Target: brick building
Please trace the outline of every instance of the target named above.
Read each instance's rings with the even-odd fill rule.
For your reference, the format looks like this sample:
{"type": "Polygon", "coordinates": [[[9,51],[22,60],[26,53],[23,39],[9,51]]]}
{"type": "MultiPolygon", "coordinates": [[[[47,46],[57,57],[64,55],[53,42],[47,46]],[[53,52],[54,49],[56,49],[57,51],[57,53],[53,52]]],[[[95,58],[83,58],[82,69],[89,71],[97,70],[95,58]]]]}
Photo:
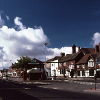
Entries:
{"type": "Polygon", "coordinates": [[[78,52],[76,52],[76,46],[74,45],[72,45],[72,54],[68,54],[60,59],[59,60],[59,65],[58,69],[60,70],[60,74],[63,74],[64,78],[65,76],[72,77],[94,77],[94,76],[97,72],[99,78],[100,76],[100,61],[98,61],[99,63],[96,62],[96,60],[100,58],[98,58],[100,55],[100,42],[99,45],[96,45],[95,48],[81,48],[81,50],[79,46],[78,48],[78,52]]]}

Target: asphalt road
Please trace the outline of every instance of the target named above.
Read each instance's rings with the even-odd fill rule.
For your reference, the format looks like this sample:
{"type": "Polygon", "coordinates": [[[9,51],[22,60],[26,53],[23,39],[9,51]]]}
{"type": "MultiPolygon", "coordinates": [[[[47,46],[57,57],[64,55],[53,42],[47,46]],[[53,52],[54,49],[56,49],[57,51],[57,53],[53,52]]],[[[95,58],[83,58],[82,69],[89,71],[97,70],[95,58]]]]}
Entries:
{"type": "MultiPolygon", "coordinates": [[[[93,100],[98,99],[100,98],[100,95],[97,93],[92,93],[84,92],[84,90],[89,89],[91,88],[89,87],[94,87],[94,84],[88,83],[83,83],[64,81],[66,82],[56,82],[52,81],[54,82],[49,81],[45,82],[15,82],[4,80],[0,80],[0,98],[3,100],[91,100],[89,99],[93,100]]],[[[100,84],[98,82],[97,87],[98,89],[100,85],[100,84]]]]}

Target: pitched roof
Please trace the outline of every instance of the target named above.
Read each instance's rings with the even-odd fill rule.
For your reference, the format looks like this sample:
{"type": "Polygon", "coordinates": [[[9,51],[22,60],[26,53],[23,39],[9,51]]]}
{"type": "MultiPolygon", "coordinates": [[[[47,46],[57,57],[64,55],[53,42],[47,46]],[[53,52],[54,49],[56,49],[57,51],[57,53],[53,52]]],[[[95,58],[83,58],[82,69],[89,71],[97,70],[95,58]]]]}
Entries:
{"type": "Polygon", "coordinates": [[[81,51],[85,52],[87,54],[94,53],[95,51],[95,49],[91,48],[81,48],[81,51]]]}
{"type": "Polygon", "coordinates": [[[50,62],[56,60],[58,60],[62,57],[60,56],[55,56],[55,57],[48,60],[45,62],[50,62]]]}
{"type": "Polygon", "coordinates": [[[100,52],[96,52],[98,53],[91,53],[90,55],[94,60],[99,57],[100,53],[100,52]]]}
{"type": "Polygon", "coordinates": [[[97,53],[93,53],[84,55],[80,61],[75,64],[83,64],[87,62],[90,56],[94,59],[92,60],[94,60],[99,57],[100,53],[98,51],[97,53]]]}
{"type": "Polygon", "coordinates": [[[61,57],[62,56],[55,56],[53,60],[59,60],[61,57]]]}
{"type": "Polygon", "coordinates": [[[59,61],[59,62],[63,62],[71,60],[73,60],[81,53],[79,52],[76,53],[67,55],[67,56],[62,57],[59,61]]]}
{"type": "Polygon", "coordinates": [[[81,58],[83,59],[78,60],[80,61],[75,64],[82,64],[87,63],[88,60],[90,55],[88,54],[85,55],[81,58]]]}

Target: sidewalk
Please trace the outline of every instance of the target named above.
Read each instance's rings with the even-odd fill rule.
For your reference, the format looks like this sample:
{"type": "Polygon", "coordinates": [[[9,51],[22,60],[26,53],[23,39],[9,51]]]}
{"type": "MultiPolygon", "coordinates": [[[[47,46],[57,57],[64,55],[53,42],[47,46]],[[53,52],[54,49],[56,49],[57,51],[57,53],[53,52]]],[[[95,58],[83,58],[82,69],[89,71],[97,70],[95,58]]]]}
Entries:
{"type": "Polygon", "coordinates": [[[93,89],[89,89],[91,90],[84,90],[84,92],[93,93],[100,93],[100,89],[95,89],[97,90],[93,89]]]}

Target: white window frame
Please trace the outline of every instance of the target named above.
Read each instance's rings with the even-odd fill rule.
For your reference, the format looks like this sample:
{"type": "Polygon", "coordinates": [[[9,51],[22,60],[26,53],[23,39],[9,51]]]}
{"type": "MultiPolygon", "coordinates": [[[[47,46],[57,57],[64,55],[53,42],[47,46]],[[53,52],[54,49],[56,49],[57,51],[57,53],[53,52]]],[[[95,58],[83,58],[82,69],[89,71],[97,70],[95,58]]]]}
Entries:
{"type": "Polygon", "coordinates": [[[79,65],[77,65],[77,68],[79,68],[79,65]]]}
{"type": "Polygon", "coordinates": [[[71,62],[69,66],[70,70],[73,69],[74,69],[74,64],[71,62]]]}
{"type": "Polygon", "coordinates": [[[65,63],[64,61],[63,66],[66,66],[66,62],[65,63]]]}
{"type": "Polygon", "coordinates": [[[94,62],[91,58],[88,62],[88,67],[94,67],[94,62]]]}
{"type": "Polygon", "coordinates": [[[85,68],[85,64],[82,64],[82,68],[85,68]]]}

